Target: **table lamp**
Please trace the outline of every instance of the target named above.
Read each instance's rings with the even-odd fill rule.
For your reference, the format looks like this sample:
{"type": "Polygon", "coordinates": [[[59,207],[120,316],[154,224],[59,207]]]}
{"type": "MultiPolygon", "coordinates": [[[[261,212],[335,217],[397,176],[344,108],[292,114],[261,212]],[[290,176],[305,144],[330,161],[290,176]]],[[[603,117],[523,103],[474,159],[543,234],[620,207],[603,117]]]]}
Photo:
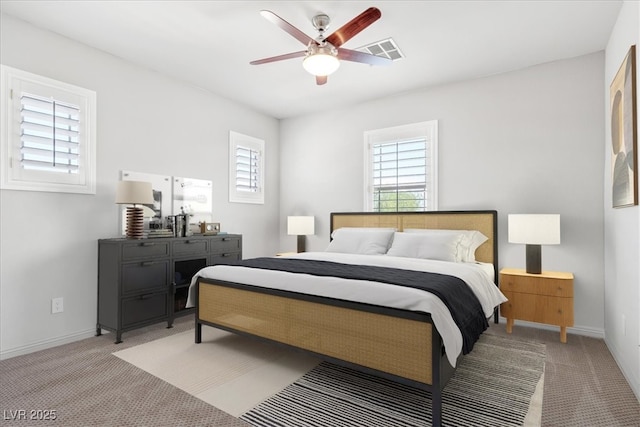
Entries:
{"type": "Polygon", "coordinates": [[[152,185],[150,182],[134,181],[119,181],[116,190],[116,198],[115,203],[120,204],[133,205],[126,207],[126,237],[129,239],[140,239],[144,237],[144,220],[143,207],[135,205],[146,204],[154,204],[152,185]]]}
{"type": "Polygon", "coordinates": [[[314,216],[288,216],[288,235],[297,235],[297,253],[305,252],[305,235],[312,235],[315,233],[314,226],[314,216]]]}
{"type": "Polygon", "coordinates": [[[541,265],[541,245],[560,244],[560,214],[510,214],[508,217],[508,242],[513,243],[526,244],[526,272],[530,274],[539,274],[542,272],[541,265]]]}

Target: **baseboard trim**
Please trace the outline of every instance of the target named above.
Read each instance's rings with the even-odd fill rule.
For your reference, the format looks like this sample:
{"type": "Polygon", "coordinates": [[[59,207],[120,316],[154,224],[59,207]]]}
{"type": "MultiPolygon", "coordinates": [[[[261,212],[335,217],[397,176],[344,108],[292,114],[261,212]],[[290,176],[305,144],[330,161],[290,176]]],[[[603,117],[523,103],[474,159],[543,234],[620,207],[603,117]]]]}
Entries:
{"type": "MultiPolygon", "coordinates": [[[[591,337],[605,340],[604,339],[605,336],[604,329],[595,328],[583,326],[576,326],[567,328],[567,333],[591,337]]],[[[521,326],[553,331],[559,331],[559,326],[549,325],[539,323],[517,320],[516,319],[513,326],[521,326]]],[[[506,319],[502,318],[499,319],[499,323],[506,324],[506,319]]]]}
{"type": "Polygon", "coordinates": [[[63,336],[40,341],[35,343],[6,350],[0,351],[0,360],[3,360],[22,355],[31,353],[42,350],[48,349],[54,347],[92,337],[96,335],[96,331],[95,328],[90,330],[80,331],[63,336]]]}

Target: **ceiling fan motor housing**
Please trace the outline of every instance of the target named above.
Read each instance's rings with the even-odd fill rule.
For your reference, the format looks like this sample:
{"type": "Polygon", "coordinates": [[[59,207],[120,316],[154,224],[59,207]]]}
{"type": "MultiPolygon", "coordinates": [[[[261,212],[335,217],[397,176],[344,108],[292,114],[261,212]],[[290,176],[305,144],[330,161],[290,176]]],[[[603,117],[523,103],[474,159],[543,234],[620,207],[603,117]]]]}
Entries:
{"type": "Polygon", "coordinates": [[[328,27],[330,23],[330,19],[328,15],[324,14],[317,14],[319,15],[315,15],[312,19],[312,23],[315,28],[320,32],[320,36],[322,36],[322,34],[328,27]]]}

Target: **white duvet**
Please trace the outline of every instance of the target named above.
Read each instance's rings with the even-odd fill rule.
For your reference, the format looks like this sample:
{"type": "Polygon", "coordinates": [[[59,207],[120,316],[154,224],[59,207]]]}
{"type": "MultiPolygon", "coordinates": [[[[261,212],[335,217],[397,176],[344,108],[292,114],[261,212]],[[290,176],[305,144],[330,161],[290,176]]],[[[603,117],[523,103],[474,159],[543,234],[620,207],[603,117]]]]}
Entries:
{"type": "MultiPolygon", "coordinates": [[[[442,337],[449,362],[453,367],[462,350],[462,335],[445,304],[436,296],[428,292],[417,289],[368,281],[316,276],[269,270],[222,265],[216,265],[202,269],[193,277],[189,291],[187,307],[195,307],[191,294],[197,279],[201,277],[315,295],[421,312],[430,313],[434,324],[442,337]]],[[[488,269],[487,264],[473,263],[460,263],[432,260],[395,257],[384,255],[360,255],[324,252],[306,252],[289,256],[289,258],[312,259],[350,264],[371,265],[445,274],[457,277],[466,282],[480,301],[486,317],[492,316],[496,306],[508,300],[493,282],[493,265],[488,269]]]]}

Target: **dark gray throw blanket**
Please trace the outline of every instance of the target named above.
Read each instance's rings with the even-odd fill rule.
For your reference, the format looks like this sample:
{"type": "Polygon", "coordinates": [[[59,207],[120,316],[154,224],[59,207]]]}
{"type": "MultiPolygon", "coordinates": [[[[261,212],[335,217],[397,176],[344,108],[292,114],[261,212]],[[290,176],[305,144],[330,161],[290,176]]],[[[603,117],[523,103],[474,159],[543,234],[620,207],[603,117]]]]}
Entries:
{"type": "Polygon", "coordinates": [[[448,308],[463,337],[463,354],[467,354],[473,349],[473,345],[488,326],[481,304],[473,292],[463,280],[453,276],[436,273],[407,270],[375,266],[344,264],[335,262],[301,259],[273,258],[266,257],[238,261],[229,264],[243,267],[283,271],[294,273],[322,276],[329,276],[349,279],[373,281],[419,289],[429,292],[439,297],[448,308]]]}

